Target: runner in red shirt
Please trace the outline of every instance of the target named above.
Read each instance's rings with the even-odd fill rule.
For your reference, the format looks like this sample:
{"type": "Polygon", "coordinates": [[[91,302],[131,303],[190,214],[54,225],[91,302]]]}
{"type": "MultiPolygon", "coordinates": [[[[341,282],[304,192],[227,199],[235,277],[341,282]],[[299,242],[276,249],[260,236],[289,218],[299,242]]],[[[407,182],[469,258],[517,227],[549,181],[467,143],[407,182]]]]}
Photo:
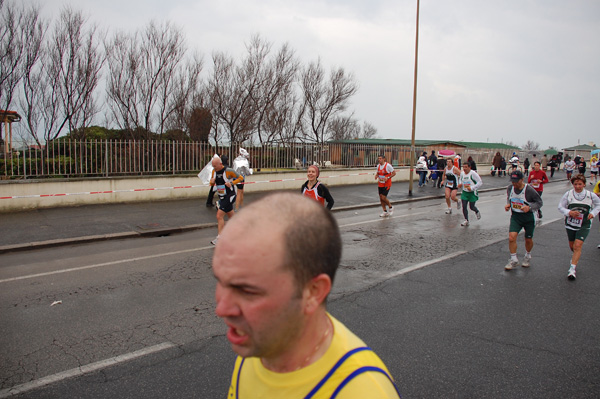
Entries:
{"type": "Polygon", "coordinates": [[[378,155],[378,161],[377,172],[374,179],[378,181],[378,189],[380,202],[384,212],[380,214],[380,217],[386,217],[391,216],[393,212],[393,208],[390,202],[387,198],[390,189],[392,184],[392,179],[396,174],[393,168],[390,164],[386,162],[386,159],[384,155],[378,155]],[[389,206],[389,211],[385,208],[389,206]]]}
{"type": "MultiPolygon", "coordinates": [[[[543,184],[550,182],[544,170],[541,169],[541,165],[539,161],[535,161],[533,170],[530,173],[528,179],[528,183],[533,187],[541,198],[543,191],[543,184]]],[[[538,219],[542,219],[542,213],[540,208],[538,211],[538,219]]]]}

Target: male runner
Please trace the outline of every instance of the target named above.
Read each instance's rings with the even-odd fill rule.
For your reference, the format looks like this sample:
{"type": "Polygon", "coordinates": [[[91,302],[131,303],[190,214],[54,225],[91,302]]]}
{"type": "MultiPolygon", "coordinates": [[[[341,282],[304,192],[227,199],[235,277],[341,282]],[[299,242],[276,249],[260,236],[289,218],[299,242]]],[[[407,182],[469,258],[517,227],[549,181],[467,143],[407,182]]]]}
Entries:
{"type": "Polygon", "coordinates": [[[508,264],[505,266],[505,270],[511,270],[515,268],[519,265],[517,254],[517,238],[522,227],[525,231],[525,243],[526,253],[521,266],[526,267],[530,267],[531,255],[531,251],[533,247],[533,235],[535,227],[535,223],[534,216],[532,211],[536,211],[542,207],[543,201],[534,189],[523,181],[524,177],[520,169],[512,172],[510,176],[511,184],[507,188],[507,203],[505,206],[505,212],[511,210],[511,214],[509,230],[509,248],[511,257],[508,264]]]}
{"type": "Polygon", "coordinates": [[[326,304],[341,257],[342,242],[338,226],[332,214],[316,201],[289,192],[271,195],[244,208],[227,224],[215,249],[212,266],[216,281],[216,315],[223,319],[228,329],[226,336],[237,356],[227,398],[243,399],[254,398],[309,398],[314,399],[399,398],[399,393],[383,361],[343,324],[327,312],[326,304]],[[278,218],[264,217],[277,209],[278,218]]]}
{"type": "MultiPolygon", "coordinates": [[[[549,182],[548,178],[545,171],[541,169],[541,163],[538,161],[534,161],[534,168],[531,172],[528,178],[528,183],[533,187],[541,198],[543,191],[543,185],[549,182]]],[[[542,219],[542,213],[540,208],[537,213],[539,219],[542,219]]]]}
{"type": "Polygon", "coordinates": [[[565,172],[566,170],[567,179],[569,182],[576,167],[576,162],[572,159],[571,158],[566,161],[565,160],[564,166],[565,172]]]}
{"type": "Polygon", "coordinates": [[[234,185],[243,182],[243,177],[236,173],[233,169],[227,168],[224,166],[220,157],[214,157],[212,161],[213,170],[210,182],[211,187],[216,186],[219,199],[217,203],[218,208],[216,217],[218,224],[218,234],[216,238],[210,242],[211,244],[216,245],[220,234],[225,224],[225,215],[227,215],[230,220],[234,214],[234,206],[236,198],[234,187],[234,185]]]}
{"type": "Polygon", "coordinates": [[[380,217],[387,217],[393,215],[393,208],[390,202],[387,198],[390,189],[392,184],[392,179],[396,174],[393,167],[388,163],[386,161],[386,157],[383,155],[378,155],[378,161],[377,172],[375,178],[378,182],[378,189],[380,202],[384,213],[380,213],[380,217]],[[385,208],[389,206],[389,211],[385,208]]]}

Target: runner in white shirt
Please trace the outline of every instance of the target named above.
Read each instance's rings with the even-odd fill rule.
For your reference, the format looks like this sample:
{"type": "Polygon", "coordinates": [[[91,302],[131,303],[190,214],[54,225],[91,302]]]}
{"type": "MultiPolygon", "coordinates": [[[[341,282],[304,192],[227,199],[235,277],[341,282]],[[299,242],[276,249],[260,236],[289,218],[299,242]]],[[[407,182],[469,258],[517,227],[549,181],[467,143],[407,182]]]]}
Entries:
{"type": "Polygon", "coordinates": [[[571,159],[570,159],[564,163],[564,168],[566,172],[567,178],[567,180],[571,181],[572,174],[576,166],[576,163],[571,159]]]}
{"type": "Polygon", "coordinates": [[[600,198],[596,195],[585,189],[586,180],[584,175],[580,174],[571,179],[573,188],[564,194],[558,206],[558,210],[565,216],[565,226],[569,242],[569,247],[573,253],[568,274],[569,280],[575,280],[576,276],[576,268],[582,252],[582,246],[591,229],[592,221],[600,212],[600,198]]]}
{"type": "Polygon", "coordinates": [[[463,170],[460,176],[458,187],[462,189],[461,197],[463,214],[465,219],[461,224],[461,226],[469,226],[469,221],[467,203],[472,211],[474,211],[478,220],[481,218],[481,214],[475,204],[478,199],[478,190],[482,185],[482,179],[477,173],[471,169],[471,163],[468,161],[463,164],[463,170]]]}

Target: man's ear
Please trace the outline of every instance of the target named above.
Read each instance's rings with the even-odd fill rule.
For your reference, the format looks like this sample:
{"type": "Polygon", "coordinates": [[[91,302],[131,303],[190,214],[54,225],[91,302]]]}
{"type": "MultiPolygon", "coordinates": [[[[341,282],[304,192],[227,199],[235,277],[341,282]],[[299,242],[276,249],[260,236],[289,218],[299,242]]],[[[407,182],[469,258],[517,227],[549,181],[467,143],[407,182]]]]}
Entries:
{"type": "Polygon", "coordinates": [[[326,299],[332,288],[332,283],[330,278],[327,274],[323,273],[310,280],[306,285],[303,291],[304,303],[304,309],[305,313],[310,314],[314,313],[326,299]]]}

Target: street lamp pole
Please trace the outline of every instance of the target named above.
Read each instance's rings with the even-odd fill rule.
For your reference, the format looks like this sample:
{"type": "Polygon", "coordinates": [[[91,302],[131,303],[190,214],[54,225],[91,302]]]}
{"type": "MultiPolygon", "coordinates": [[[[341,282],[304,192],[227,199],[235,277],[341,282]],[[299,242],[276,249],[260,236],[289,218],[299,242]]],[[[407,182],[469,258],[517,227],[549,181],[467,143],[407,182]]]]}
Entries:
{"type": "Polygon", "coordinates": [[[409,181],[409,191],[408,195],[412,197],[413,181],[414,170],[415,160],[415,136],[416,114],[417,85],[418,57],[418,50],[419,28],[419,18],[420,0],[417,0],[416,25],[415,55],[414,77],[413,98],[412,123],[411,146],[410,160],[409,181]]]}

